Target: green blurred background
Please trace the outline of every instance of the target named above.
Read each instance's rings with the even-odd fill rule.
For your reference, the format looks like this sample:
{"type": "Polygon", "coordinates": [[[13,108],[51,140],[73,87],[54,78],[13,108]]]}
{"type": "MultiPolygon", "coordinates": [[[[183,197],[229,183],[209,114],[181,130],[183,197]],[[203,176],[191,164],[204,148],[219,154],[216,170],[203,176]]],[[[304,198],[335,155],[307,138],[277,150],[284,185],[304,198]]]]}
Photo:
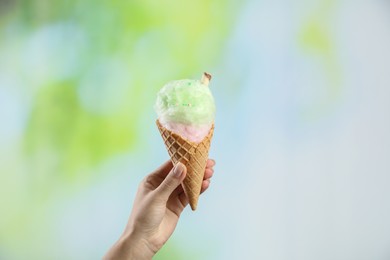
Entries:
{"type": "Polygon", "coordinates": [[[217,105],[216,129],[210,156],[217,160],[216,173],[210,190],[202,197],[197,212],[185,211],[175,234],[154,259],[388,259],[390,239],[390,193],[387,186],[390,180],[390,46],[390,5],[388,1],[338,1],[334,0],[264,1],[205,1],[128,1],[0,0],[0,259],[99,259],[119,236],[126,222],[138,183],[148,173],[169,158],[155,126],[154,103],[158,89],[171,79],[199,78],[205,70],[213,75],[211,86],[217,105]]]}
{"type": "MultiPolygon", "coordinates": [[[[105,240],[107,234],[98,232],[102,237],[96,241],[95,234],[86,234],[85,228],[78,228],[86,222],[76,217],[72,231],[66,227],[68,211],[77,211],[79,206],[89,209],[87,214],[92,222],[96,214],[103,215],[110,212],[96,212],[91,204],[100,203],[93,196],[83,205],[70,205],[67,210],[66,204],[78,201],[77,195],[92,189],[96,183],[116,175],[119,170],[106,171],[100,170],[107,161],[136,154],[139,171],[127,172],[128,182],[137,182],[154,167],[166,160],[168,156],[160,156],[159,160],[146,154],[163,149],[163,141],[150,145],[147,133],[155,131],[154,119],[150,120],[157,91],[168,80],[189,77],[199,77],[204,70],[211,70],[221,55],[222,48],[236,17],[238,3],[221,1],[16,1],[0,1],[0,74],[2,119],[1,178],[0,259],[98,259],[115,239],[113,235],[105,240]],[[78,240],[95,240],[89,247],[74,248],[73,241],[77,244],[78,240]]],[[[158,259],[182,259],[180,252],[172,244],[166,258],[162,253],[158,259]]],[[[112,207],[123,207],[127,215],[131,207],[132,197],[128,196],[125,204],[118,205],[116,200],[106,202],[112,207]]],[[[104,216],[100,216],[102,221],[113,221],[104,216]]],[[[126,187],[133,192],[135,185],[126,187]]],[[[102,228],[97,222],[93,229],[102,228]]],[[[118,192],[113,186],[112,193],[118,192]]]]}

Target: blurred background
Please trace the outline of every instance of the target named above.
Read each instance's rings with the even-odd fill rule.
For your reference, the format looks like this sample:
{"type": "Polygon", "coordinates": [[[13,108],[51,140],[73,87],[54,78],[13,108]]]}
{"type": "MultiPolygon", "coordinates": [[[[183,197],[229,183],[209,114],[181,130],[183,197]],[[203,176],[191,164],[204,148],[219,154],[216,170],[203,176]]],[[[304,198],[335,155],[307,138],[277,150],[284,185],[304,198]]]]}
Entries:
{"type": "Polygon", "coordinates": [[[385,0],[357,1],[316,0],[282,1],[228,0],[170,1],[18,0],[0,0],[0,259],[99,259],[120,235],[126,223],[138,184],[144,176],[169,158],[156,126],[153,107],[157,92],[168,80],[199,77],[205,70],[213,75],[211,86],[217,105],[216,129],[210,154],[217,162],[211,187],[201,198],[196,212],[185,209],[175,234],[154,259],[250,259],[303,260],[390,259],[390,2],[385,0]]]}

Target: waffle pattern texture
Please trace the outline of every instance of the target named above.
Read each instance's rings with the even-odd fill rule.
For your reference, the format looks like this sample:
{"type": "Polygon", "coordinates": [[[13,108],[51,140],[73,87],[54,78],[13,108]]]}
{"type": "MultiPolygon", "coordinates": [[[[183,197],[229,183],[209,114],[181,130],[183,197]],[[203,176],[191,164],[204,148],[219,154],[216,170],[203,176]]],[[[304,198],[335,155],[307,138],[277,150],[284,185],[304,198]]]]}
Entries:
{"type": "Polygon", "coordinates": [[[164,142],[170,157],[174,165],[179,162],[183,163],[187,169],[187,174],[182,184],[184,191],[189,200],[192,211],[196,210],[205,171],[210,146],[214,130],[214,124],[211,128],[208,135],[199,143],[190,142],[179,135],[163,127],[157,119],[156,123],[164,142]]]}

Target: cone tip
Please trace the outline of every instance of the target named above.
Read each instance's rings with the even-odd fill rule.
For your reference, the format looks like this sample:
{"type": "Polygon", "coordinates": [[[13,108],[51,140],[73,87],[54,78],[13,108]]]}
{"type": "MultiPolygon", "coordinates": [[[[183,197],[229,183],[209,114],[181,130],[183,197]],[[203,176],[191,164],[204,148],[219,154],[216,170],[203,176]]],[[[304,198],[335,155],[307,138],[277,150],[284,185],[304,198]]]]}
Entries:
{"type": "Polygon", "coordinates": [[[197,207],[197,203],[196,202],[192,202],[192,204],[190,201],[190,206],[193,212],[194,211],[195,211],[197,207]]]}
{"type": "Polygon", "coordinates": [[[198,202],[199,196],[195,197],[197,196],[193,197],[189,197],[189,203],[191,207],[192,211],[195,211],[198,205],[198,202]]]}

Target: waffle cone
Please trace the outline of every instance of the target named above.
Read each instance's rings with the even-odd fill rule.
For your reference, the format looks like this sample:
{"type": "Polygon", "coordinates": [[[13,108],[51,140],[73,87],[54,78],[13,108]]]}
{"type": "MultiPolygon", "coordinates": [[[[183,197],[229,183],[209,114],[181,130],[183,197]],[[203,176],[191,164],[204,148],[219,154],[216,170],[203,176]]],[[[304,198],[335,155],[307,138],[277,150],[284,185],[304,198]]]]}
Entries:
{"type": "Polygon", "coordinates": [[[200,143],[194,143],[169,130],[162,126],[157,119],[156,123],[164,142],[172,162],[175,166],[179,162],[183,163],[187,169],[187,174],[182,183],[183,189],[188,199],[192,210],[196,210],[203,180],[211,141],[214,129],[214,124],[208,134],[200,143]]]}

